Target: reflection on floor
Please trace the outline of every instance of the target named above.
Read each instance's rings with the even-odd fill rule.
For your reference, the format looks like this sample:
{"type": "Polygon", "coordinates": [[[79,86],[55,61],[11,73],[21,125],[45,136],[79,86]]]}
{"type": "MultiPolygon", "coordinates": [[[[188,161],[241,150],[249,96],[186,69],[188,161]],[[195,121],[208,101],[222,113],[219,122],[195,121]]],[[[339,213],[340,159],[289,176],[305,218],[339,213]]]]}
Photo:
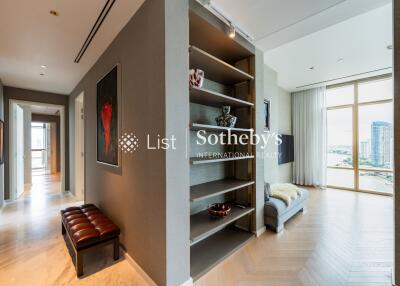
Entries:
{"type": "MultiPolygon", "coordinates": [[[[374,195],[335,190],[318,191],[310,189],[310,199],[307,213],[298,215],[286,224],[284,231],[278,235],[268,231],[248,244],[196,282],[196,286],[238,285],[242,286],[295,285],[316,285],[320,286],[360,285],[367,286],[390,285],[390,277],[393,250],[392,245],[392,198],[374,195]]],[[[114,263],[112,259],[112,248],[105,248],[99,253],[86,255],[85,264],[85,276],[77,280],[71,256],[61,235],[59,209],[80,203],[73,196],[61,193],[54,189],[58,178],[49,176],[43,182],[43,187],[33,187],[27,197],[14,203],[7,204],[0,212],[0,285],[134,285],[143,286],[148,285],[127,261],[122,259],[114,263]],[[43,196],[35,192],[40,189],[49,195],[43,196]]]]}
{"type": "Polygon", "coordinates": [[[6,204],[0,211],[0,285],[10,285],[14,286],[25,285],[39,286],[50,285],[146,285],[139,274],[132,268],[128,261],[121,259],[115,263],[112,258],[112,247],[106,247],[98,253],[85,256],[84,276],[80,279],[76,278],[76,274],[72,258],[61,234],[60,216],[59,211],[64,208],[82,203],[69,194],[60,193],[60,175],[48,175],[44,176],[33,177],[32,188],[26,190],[25,194],[15,202],[6,204]]]}
{"type": "Polygon", "coordinates": [[[30,198],[35,201],[44,201],[47,196],[61,193],[61,183],[60,179],[61,179],[60,173],[52,174],[46,174],[46,170],[41,169],[37,170],[32,170],[32,185],[25,185],[25,189],[22,198],[30,198]]]}

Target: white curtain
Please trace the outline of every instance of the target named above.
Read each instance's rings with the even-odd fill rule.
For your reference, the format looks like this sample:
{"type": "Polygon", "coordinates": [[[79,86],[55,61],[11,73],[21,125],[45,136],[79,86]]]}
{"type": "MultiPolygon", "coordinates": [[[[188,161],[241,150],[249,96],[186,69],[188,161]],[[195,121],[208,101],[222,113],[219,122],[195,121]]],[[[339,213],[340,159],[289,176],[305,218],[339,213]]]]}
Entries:
{"type": "Polygon", "coordinates": [[[292,94],[292,100],[294,147],[293,183],[301,185],[326,187],[326,117],[325,98],[326,88],[322,87],[309,90],[297,92],[292,94]]]}

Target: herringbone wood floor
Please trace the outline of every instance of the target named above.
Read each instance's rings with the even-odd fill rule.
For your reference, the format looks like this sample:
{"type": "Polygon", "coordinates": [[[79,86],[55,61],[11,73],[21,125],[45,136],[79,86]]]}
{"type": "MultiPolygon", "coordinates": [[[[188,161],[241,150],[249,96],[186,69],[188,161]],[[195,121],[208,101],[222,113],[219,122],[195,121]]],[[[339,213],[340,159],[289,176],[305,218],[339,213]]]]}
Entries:
{"type": "Polygon", "coordinates": [[[333,286],[350,285],[355,286],[390,285],[393,249],[392,198],[375,195],[336,190],[328,190],[322,191],[311,189],[308,210],[305,214],[299,214],[285,225],[285,230],[278,235],[268,231],[248,244],[197,281],[195,286],[238,285],[242,286],[275,285],[283,286],[290,285],[310,285],[333,286]]]}

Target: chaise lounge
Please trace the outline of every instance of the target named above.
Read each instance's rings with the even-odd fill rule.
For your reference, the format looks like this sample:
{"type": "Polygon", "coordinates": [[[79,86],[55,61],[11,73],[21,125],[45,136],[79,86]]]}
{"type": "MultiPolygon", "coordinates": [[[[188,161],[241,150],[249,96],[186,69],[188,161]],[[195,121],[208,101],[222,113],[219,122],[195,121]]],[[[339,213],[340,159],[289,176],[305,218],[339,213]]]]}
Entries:
{"type": "MultiPolygon", "coordinates": [[[[296,214],[300,211],[305,212],[307,205],[308,191],[304,189],[298,189],[301,193],[296,199],[291,201],[289,205],[283,200],[275,197],[272,197],[268,191],[265,191],[264,219],[264,223],[268,228],[272,228],[277,234],[282,231],[286,222],[296,214]]],[[[267,189],[270,186],[266,186],[267,189]]]]}

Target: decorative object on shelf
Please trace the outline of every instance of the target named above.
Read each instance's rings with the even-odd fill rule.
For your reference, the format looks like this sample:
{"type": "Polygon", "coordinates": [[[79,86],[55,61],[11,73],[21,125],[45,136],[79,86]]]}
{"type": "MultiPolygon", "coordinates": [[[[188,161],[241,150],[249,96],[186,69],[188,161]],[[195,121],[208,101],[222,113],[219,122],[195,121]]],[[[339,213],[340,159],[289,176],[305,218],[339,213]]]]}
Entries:
{"type": "Polygon", "coordinates": [[[106,164],[113,166],[119,166],[118,134],[119,130],[118,101],[118,65],[117,65],[101,79],[97,82],[97,161],[106,164]]]}
{"type": "Polygon", "coordinates": [[[203,84],[204,80],[204,71],[199,69],[191,69],[189,72],[189,81],[190,87],[196,87],[201,88],[203,84]]]}
{"type": "Polygon", "coordinates": [[[208,211],[209,214],[214,217],[225,217],[229,214],[231,210],[231,206],[225,203],[216,203],[209,206],[208,211]]]}
{"type": "Polygon", "coordinates": [[[237,120],[237,117],[234,116],[230,114],[230,111],[231,107],[229,106],[222,106],[222,115],[216,118],[215,119],[217,123],[218,126],[225,127],[234,128],[237,120]]]}
{"type": "Polygon", "coordinates": [[[268,99],[264,99],[264,121],[265,119],[264,126],[264,132],[266,132],[270,131],[270,100],[268,99]]]}
{"type": "Polygon", "coordinates": [[[0,165],[4,163],[4,123],[1,119],[0,122],[0,165]]]}

